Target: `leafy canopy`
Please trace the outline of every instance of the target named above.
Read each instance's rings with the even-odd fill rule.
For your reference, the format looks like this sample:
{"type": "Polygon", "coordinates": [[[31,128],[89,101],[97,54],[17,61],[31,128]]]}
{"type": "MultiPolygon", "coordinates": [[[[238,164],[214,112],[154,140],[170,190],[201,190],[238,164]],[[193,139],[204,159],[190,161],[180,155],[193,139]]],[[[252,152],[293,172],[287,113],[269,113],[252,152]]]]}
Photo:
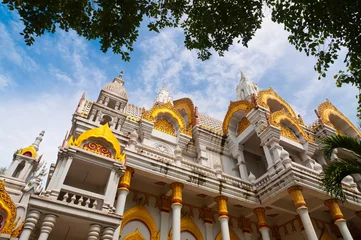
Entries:
{"type": "MultiPolygon", "coordinates": [[[[100,40],[101,50],[105,52],[110,49],[115,53],[120,54],[125,62],[130,60],[129,52],[133,50],[133,45],[139,35],[139,28],[142,22],[147,22],[149,30],[157,32],[161,29],[167,27],[179,27],[183,29],[185,37],[184,43],[187,48],[198,50],[198,57],[203,60],[210,59],[212,49],[222,57],[236,39],[246,46],[261,26],[265,11],[270,11],[274,22],[282,24],[289,33],[289,42],[294,45],[296,49],[317,58],[315,69],[319,74],[320,78],[326,76],[326,72],[338,57],[341,48],[345,48],[347,52],[345,59],[346,69],[341,69],[335,77],[338,87],[345,83],[350,83],[361,90],[361,1],[346,0],[200,0],[72,0],[2,0],[2,3],[7,5],[10,10],[17,10],[25,26],[22,34],[28,46],[34,43],[35,37],[40,36],[47,32],[55,33],[57,28],[65,30],[73,29],[80,35],[89,40],[96,39],[100,40]]],[[[361,107],[361,93],[358,100],[361,107]]]]}

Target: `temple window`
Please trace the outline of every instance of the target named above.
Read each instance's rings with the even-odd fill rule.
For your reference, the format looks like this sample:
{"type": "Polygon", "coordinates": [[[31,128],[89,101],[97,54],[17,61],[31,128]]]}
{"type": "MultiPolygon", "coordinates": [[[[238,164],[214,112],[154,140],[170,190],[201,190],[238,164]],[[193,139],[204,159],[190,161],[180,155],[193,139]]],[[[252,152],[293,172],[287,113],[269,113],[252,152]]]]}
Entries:
{"type": "Polygon", "coordinates": [[[25,166],[25,161],[22,161],[17,167],[12,175],[12,177],[17,178],[18,178],[21,172],[25,166]]]}
{"type": "Polygon", "coordinates": [[[107,124],[105,123],[109,123],[113,120],[112,119],[110,116],[106,115],[105,114],[102,118],[101,122],[99,123],[102,125],[107,124]]]}

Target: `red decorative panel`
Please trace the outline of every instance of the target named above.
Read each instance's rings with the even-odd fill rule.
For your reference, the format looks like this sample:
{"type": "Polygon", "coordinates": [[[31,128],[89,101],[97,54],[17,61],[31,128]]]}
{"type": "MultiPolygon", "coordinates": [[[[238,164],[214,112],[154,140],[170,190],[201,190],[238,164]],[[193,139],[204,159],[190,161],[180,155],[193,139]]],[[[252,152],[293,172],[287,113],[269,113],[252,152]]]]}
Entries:
{"type": "Polygon", "coordinates": [[[83,144],[83,149],[108,157],[111,157],[111,153],[108,148],[103,145],[99,143],[93,142],[89,142],[84,145],[83,144]]]}

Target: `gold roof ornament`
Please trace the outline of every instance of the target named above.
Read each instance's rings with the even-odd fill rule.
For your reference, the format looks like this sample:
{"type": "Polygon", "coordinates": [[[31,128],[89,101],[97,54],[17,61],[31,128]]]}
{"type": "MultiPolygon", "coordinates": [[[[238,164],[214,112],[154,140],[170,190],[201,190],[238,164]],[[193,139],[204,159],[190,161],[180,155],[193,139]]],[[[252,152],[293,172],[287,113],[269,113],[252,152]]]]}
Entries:
{"type": "Polygon", "coordinates": [[[20,218],[16,219],[17,211],[16,207],[10,196],[8,194],[5,188],[5,180],[4,180],[0,182],[0,211],[2,211],[6,213],[5,220],[3,226],[0,230],[0,234],[7,234],[12,236],[13,237],[18,237],[20,231],[23,225],[23,222],[17,229],[16,227],[18,223],[20,218]]]}
{"type": "Polygon", "coordinates": [[[191,99],[187,98],[183,98],[181,99],[180,99],[173,101],[174,106],[177,110],[181,110],[183,109],[187,112],[188,118],[188,125],[190,126],[194,126],[196,123],[195,108],[193,103],[191,99]]]}
{"type": "Polygon", "coordinates": [[[187,135],[191,135],[192,134],[192,130],[190,127],[187,131],[187,127],[184,119],[178,111],[171,103],[172,102],[169,102],[165,103],[160,103],[156,105],[155,105],[148,111],[147,111],[143,108],[142,115],[142,119],[146,120],[153,123],[156,121],[156,117],[160,114],[162,113],[166,113],[172,116],[177,122],[179,126],[180,130],[180,132],[187,135]]]}
{"type": "Polygon", "coordinates": [[[37,154],[37,150],[36,152],[34,145],[31,145],[27,147],[19,150],[18,153],[20,155],[24,155],[32,158],[36,158],[37,154]],[[28,155],[29,153],[30,155],[30,156],[28,155]]]}
{"type": "Polygon", "coordinates": [[[266,90],[259,91],[257,96],[256,101],[258,105],[269,110],[270,110],[270,107],[268,105],[268,100],[271,99],[275,100],[276,101],[283,106],[292,117],[296,118],[296,115],[294,111],[290,105],[282,98],[271,88],[270,88],[266,90]]]}
{"type": "Polygon", "coordinates": [[[344,116],[327,98],[326,101],[322,103],[318,106],[318,113],[320,118],[323,123],[333,128],[339,133],[342,131],[336,127],[330,120],[330,116],[334,115],[342,120],[353,129],[356,134],[361,137],[361,133],[360,132],[351,122],[351,121],[344,116]]]}
{"type": "Polygon", "coordinates": [[[224,119],[222,127],[224,135],[228,133],[228,127],[231,119],[234,114],[239,111],[243,111],[245,114],[246,115],[255,107],[254,104],[253,104],[247,100],[241,100],[233,102],[231,101],[224,119]]]}
{"type": "MultiPolygon", "coordinates": [[[[306,141],[314,143],[314,140],[311,134],[305,132],[300,125],[300,121],[296,118],[292,116],[291,115],[289,112],[287,112],[283,109],[276,112],[270,114],[270,124],[274,126],[282,129],[282,126],[281,121],[285,120],[286,121],[288,122],[297,129],[299,133],[303,136],[306,141]]],[[[294,140],[288,135],[286,135],[290,132],[282,131],[281,131],[281,135],[292,140],[294,140]],[[282,135],[283,132],[284,135],[282,135]]]]}
{"type": "MultiPolygon", "coordinates": [[[[77,139],[73,139],[73,136],[70,137],[68,141],[68,146],[71,146],[82,147],[86,141],[93,139],[98,139],[107,143],[111,145],[114,151],[114,155],[110,155],[110,157],[120,161],[120,162],[124,163],[125,159],[125,153],[122,152],[121,147],[117,139],[109,127],[108,123],[107,123],[99,127],[91,129],[82,133],[77,139]]],[[[99,144],[94,144],[98,146],[97,147],[94,151],[90,148],[89,147],[83,148],[85,149],[105,156],[109,156],[109,155],[107,151],[105,155],[101,153],[105,153],[105,146],[99,146],[99,144]]]]}

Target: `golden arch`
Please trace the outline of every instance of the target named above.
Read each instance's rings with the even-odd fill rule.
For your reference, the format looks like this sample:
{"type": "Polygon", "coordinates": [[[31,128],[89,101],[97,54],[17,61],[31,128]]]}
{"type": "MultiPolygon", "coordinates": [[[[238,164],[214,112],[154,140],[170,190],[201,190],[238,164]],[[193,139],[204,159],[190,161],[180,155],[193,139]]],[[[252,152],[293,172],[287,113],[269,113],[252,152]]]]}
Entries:
{"type": "MultiPolygon", "coordinates": [[[[229,228],[230,238],[232,240],[240,240],[240,239],[231,227],[229,228]]],[[[220,231],[216,237],[216,240],[222,240],[222,234],[220,231]]]]}
{"type": "Polygon", "coordinates": [[[159,236],[159,232],[157,232],[157,227],[155,221],[143,205],[139,204],[126,211],[123,216],[123,220],[121,226],[120,236],[121,236],[121,232],[124,226],[128,223],[135,220],[140,221],[145,224],[149,231],[151,240],[157,240],[159,236]]]}
{"type": "Polygon", "coordinates": [[[181,115],[173,105],[169,102],[168,103],[155,105],[148,111],[143,110],[142,115],[142,119],[144,119],[153,123],[155,122],[157,116],[161,113],[167,113],[171,115],[177,122],[180,128],[180,132],[185,133],[183,134],[191,135],[191,128],[190,131],[187,131],[185,121],[181,115]]]}
{"type": "Polygon", "coordinates": [[[81,146],[85,141],[91,139],[89,138],[94,138],[102,140],[110,144],[115,152],[113,158],[120,161],[124,164],[125,158],[125,153],[122,153],[121,148],[121,147],[118,140],[114,135],[110,129],[108,123],[107,123],[99,127],[91,129],[82,133],[78,138],[74,140],[72,135],[69,139],[68,142],[68,146],[72,146],[81,147],[81,146]]]}
{"type": "Polygon", "coordinates": [[[35,151],[34,145],[31,145],[27,147],[22,149],[18,152],[18,154],[23,155],[28,152],[31,154],[31,158],[36,158],[37,154],[36,149],[35,151]]]}
{"type": "MultiPolygon", "coordinates": [[[[203,240],[203,236],[201,232],[197,226],[192,219],[188,216],[184,216],[181,220],[181,232],[188,232],[192,234],[197,240],[203,240]]],[[[168,240],[171,240],[172,234],[172,228],[169,233],[168,240]]]]}
{"type": "Polygon", "coordinates": [[[288,121],[293,126],[297,129],[299,133],[303,136],[305,140],[310,142],[314,142],[312,135],[306,133],[299,125],[299,120],[293,117],[287,112],[283,109],[281,110],[270,114],[270,124],[279,128],[281,128],[281,121],[284,120],[288,121]]]}
{"type": "Polygon", "coordinates": [[[139,231],[137,228],[136,231],[132,233],[131,233],[124,238],[123,240],[146,240],[143,236],[139,231]]]}
{"type": "Polygon", "coordinates": [[[231,119],[233,115],[234,114],[239,111],[245,111],[243,112],[247,115],[254,107],[249,101],[245,100],[238,100],[240,101],[233,102],[231,101],[226,114],[223,122],[222,129],[224,134],[228,134],[228,127],[231,119]]]}
{"type": "Polygon", "coordinates": [[[191,126],[195,125],[196,121],[195,116],[195,112],[194,105],[191,99],[187,98],[184,98],[176,100],[173,103],[175,108],[178,110],[186,109],[184,110],[187,112],[188,118],[188,125],[191,126]]]}
{"type": "Polygon", "coordinates": [[[322,122],[327,125],[337,130],[336,126],[334,126],[330,120],[330,116],[333,115],[337,116],[338,117],[348,124],[357,134],[359,136],[361,136],[360,132],[358,130],[337,108],[327,99],[326,101],[322,103],[318,106],[318,110],[319,116],[322,122]]]}
{"type": "Polygon", "coordinates": [[[267,109],[270,109],[267,103],[269,99],[272,99],[276,101],[286,108],[286,109],[290,114],[291,116],[296,118],[296,115],[294,111],[290,105],[282,98],[271,88],[270,88],[266,90],[259,91],[258,95],[256,99],[257,104],[267,109]]]}

